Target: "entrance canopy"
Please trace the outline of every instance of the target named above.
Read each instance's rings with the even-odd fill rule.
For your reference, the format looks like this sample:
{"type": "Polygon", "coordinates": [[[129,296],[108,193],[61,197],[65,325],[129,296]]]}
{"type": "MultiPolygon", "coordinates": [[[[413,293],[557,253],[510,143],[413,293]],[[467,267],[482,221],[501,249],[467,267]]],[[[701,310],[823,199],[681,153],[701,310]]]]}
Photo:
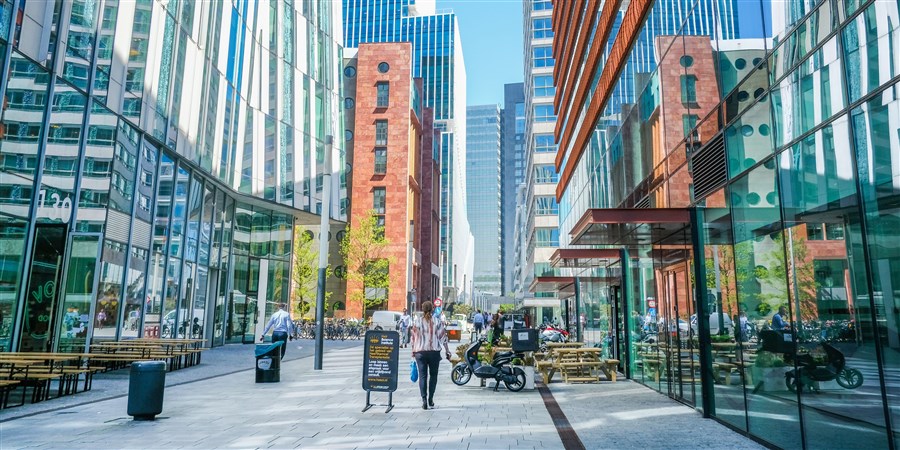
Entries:
{"type": "Polygon", "coordinates": [[[568,248],[564,249],[557,249],[552,255],[550,259],[551,266],[557,268],[590,268],[605,267],[620,259],[620,251],[616,249],[575,249],[568,248]]]}
{"type": "Polygon", "coordinates": [[[686,208],[654,208],[650,209],[632,208],[600,208],[587,210],[573,228],[571,233],[573,245],[600,245],[621,247],[660,243],[677,244],[690,244],[690,235],[684,231],[690,226],[690,211],[686,208]]]}
{"type": "Polygon", "coordinates": [[[529,292],[556,292],[561,299],[571,297],[575,295],[575,287],[576,283],[585,283],[589,282],[600,283],[610,283],[617,282],[620,278],[616,276],[603,277],[593,276],[578,277],[564,276],[542,276],[540,277],[535,277],[529,288],[529,292]]]}

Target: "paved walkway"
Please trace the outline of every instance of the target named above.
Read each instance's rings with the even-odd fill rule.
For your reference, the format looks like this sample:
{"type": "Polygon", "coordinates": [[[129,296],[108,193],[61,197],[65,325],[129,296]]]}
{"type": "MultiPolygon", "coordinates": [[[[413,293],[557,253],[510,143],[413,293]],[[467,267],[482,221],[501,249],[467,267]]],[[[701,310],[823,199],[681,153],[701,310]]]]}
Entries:
{"type": "MultiPolygon", "coordinates": [[[[408,380],[408,358],[401,356],[401,376],[393,410],[385,415],[383,406],[361,412],[366,397],[361,388],[362,347],[356,344],[350,348],[326,352],[323,371],[312,371],[313,358],[292,359],[283,363],[281,383],[256,384],[251,370],[170,386],[166,390],[163,414],[153,422],[134,422],[126,414],[127,398],[119,397],[0,422],[0,448],[313,448],[487,448],[564,448],[556,426],[537,390],[517,393],[480,388],[475,380],[460,388],[449,383],[449,362],[442,363],[435,410],[422,411],[416,385],[408,380]]],[[[586,448],[762,448],[713,421],[702,419],[698,413],[650,390],[625,380],[615,383],[572,386],[554,382],[550,388],[586,448]]],[[[386,403],[386,394],[373,394],[374,403],[386,403]]]]}

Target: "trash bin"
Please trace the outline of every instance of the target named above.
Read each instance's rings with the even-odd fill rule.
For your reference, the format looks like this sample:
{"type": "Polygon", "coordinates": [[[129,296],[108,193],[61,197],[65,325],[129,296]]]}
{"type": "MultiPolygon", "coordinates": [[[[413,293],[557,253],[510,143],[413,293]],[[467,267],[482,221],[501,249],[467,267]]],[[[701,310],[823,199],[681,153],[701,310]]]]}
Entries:
{"type": "Polygon", "coordinates": [[[255,349],[256,361],[256,383],[280,382],[280,376],[281,344],[282,346],[284,341],[277,341],[271,344],[258,344],[255,349]]]}
{"type": "Polygon", "coordinates": [[[132,363],[130,371],[129,388],[127,408],[127,414],[134,417],[134,420],[154,420],[156,415],[162,413],[163,397],[165,385],[166,363],[162,361],[139,361],[132,363]]]}

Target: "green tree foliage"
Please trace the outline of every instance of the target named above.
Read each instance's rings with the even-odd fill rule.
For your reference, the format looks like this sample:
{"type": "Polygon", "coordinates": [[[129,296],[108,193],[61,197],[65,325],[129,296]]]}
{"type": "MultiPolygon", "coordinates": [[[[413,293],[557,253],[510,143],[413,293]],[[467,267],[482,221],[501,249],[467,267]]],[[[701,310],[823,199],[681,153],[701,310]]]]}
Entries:
{"type": "Polygon", "coordinates": [[[467,318],[472,313],[472,309],[471,305],[458,303],[454,305],[454,314],[464,314],[467,318]]]}
{"type": "MultiPolygon", "coordinates": [[[[293,239],[292,282],[292,310],[301,317],[313,317],[318,283],[318,259],[319,255],[313,232],[302,227],[295,227],[293,239]]],[[[331,297],[331,293],[325,292],[326,301],[331,297]]],[[[326,272],[326,276],[330,276],[330,268],[326,272]]]]}
{"type": "Polygon", "coordinates": [[[386,301],[390,279],[389,269],[393,259],[387,255],[387,248],[390,243],[385,236],[384,227],[379,225],[375,210],[371,210],[358,220],[355,226],[349,226],[340,245],[340,251],[347,268],[346,279],[350,282],[357,285],[362,285],[362,289],[348,290],[348,302],[355,302],[362,305],[363,317],[367,309],[381,305],[386,301]]]}

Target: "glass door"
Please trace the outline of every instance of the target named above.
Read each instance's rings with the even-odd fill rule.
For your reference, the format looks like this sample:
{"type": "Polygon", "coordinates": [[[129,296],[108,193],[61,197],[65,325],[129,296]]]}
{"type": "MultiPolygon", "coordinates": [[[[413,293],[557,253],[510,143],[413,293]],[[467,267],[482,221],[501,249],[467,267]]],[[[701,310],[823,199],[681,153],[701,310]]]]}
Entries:
{"type": "Polygon", "coordinates": [[[101,235],[73,235],[70,240],[69,251],[65,276],[65,281],[58,323],[57,351],[64,352],[77,352],[88,351],[87,336],[91,335],[95,326],[102,326],[108,319],[105,310],[96,311],[93,307],[98,273],[98,263],[100,258],[101,240],[101,235]]]}
{"type": "MultiPolygon", "coordinates": [[[[54,338],[53,315],[57,308],[57,290],[60,280],[66,242],[66,227],[61,225],[37,225],[35,232],[35,238],[33,246],[33,258],[29,273],[23,323],[18,347],[19,351],[45,352],[50,350],[54,338]]],[[[86,336],[89,319],[89,310],[74,311],[79,319],[73,326],[82,337],[86,336]]]]}

